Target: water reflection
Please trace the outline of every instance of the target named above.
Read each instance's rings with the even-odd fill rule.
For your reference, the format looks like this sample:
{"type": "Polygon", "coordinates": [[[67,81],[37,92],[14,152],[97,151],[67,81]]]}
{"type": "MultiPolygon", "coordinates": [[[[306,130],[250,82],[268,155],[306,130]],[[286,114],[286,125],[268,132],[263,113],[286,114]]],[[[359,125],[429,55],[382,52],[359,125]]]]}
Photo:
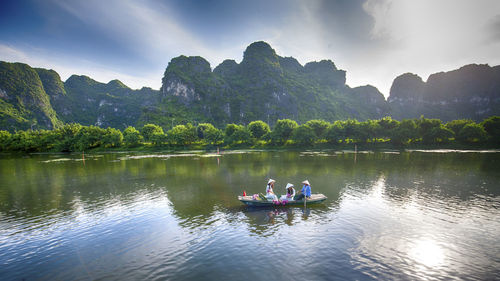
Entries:
{"type": "Polygon", "coordinates": [[[3,156],[0,161],[0,270],[0,279],[44,278],[57,279],[119,279],[125,276],[135,279],[215,280],[226,279],[254,280],[262,277],[261,272],[279,272],[273,279],[287,279],[290,275],[280,274],[285,271],[300,279],[494,279],[498,277],[500,242],[497,235],[500,224],[499,154],[401,152],[393,153],[309,152],[257,152],[205,156],[194,153],[181,156],[168,154],[150,155],[116,154],[86,155],[86,164],[82,163],[81,155],[34,155],[25,159],[3,156]],[[244,189],[250,194],[263,192],[267,177],[277,179],[278,189],[289,181],[297,185],[305,178],[310,179],[313,191],[323,193],[329,198],[324,204],[270,209],[248,208],[235,199],[244,189]]]}
{"type": "MultiPolygon", "coordinates": [[[[364,210],[361,214],[356,214],[362,217],[364,234],[358,236],[357,246],[351,249],[351,257],[358,267],[371,277],[384,279],[393,278],[425,279],[430,278],[446,279],[459,274],[460,278],[498,275],[498,270],[493,267],[499,264],[492,259],[488,249],[496,239],[489,235],[478,235],[479,232],[488,232],[500,227],[498,209],[490,204],[499,206],[500,201],[498,197],[473,204],[464,197],[450,196],[458,191],[449,191],[444,195],[435,193],[436,187],[432,186],[434,181],[412,181],[415,186],[411,187],[412,180],[405,183],[410,185],[405,192],[394,193],[394,189],[388,186],[385,176],[381,176],[368,191],[352,189],[345,194],[340,212],[345,212],[351,210],[364,210]],[[491,210],[483,214],[483,218],[478,217],[477,208],[483,208],[491,210]],[[476,220],[466,219],[472,217],[476,220]]],[[[460,191],[461,185],[451,180],[454,185],[441,184],[445,187],[456,188],[460,191]]],[[[351,211],[350,216],[357,220],[357,216],[351,211]]]]}
{"type": "MultiPolygon", "coordinates": [[[[441,265],[445,262],[445,257],[443,249],[432,239],[420,239],[413,243],[408,254],[410,258],[411,258],[417,263],[424,266],[429,268],[433,268],[437,267],[441,265]]],[[[422,269],[425,270],[425,268],[422,269]]]]}
{"type": "Polygon", "coordinates": [[[244,215],[245,222],[249,228],[250,234],[267,235],[274,233],[273,230],[280,226],[287,226],[291,227],[309,219],[323,218],[331,209],[323,205],[305,208],[303,207],[272,207],[268,208],[256,207],[242,207],[240,212],[244,215]],[[310,218],[312,214],[313,218],[310,218]]]}

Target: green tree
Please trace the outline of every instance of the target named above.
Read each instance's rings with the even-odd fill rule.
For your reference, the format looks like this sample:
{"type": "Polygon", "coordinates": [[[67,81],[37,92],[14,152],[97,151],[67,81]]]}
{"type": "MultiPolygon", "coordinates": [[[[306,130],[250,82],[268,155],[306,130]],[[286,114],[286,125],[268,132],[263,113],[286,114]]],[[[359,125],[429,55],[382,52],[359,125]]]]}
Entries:
{"type": "Polygon", "coordinates": [[[9,150],[18,151],[29,152],[33,152],[37,151],[37,147],[35,138],[31,131],[25,131],[21,130],[14,133],[11,137],[10,143],[9,146],[9,150]]]}
{"type": "Polygon", "coordinates": [[[359,123],[359,126],[357,130],[357,138],[365,143],[367,140],[371,140],[375,139],[380,131],[380,127],[377,121],[375,120],[367,120],[359,123]]]}
{"type": "Polygon", "coordinates": [[[461,119],[459,120],[454,120],[446,123],[445,127],[453,131],[456,136],[457,136],[463,127],[468,124],[472,124],[475,123],[474,121],[465,119],[461,119]]]}
{"type": "Polygon", "coordinates": [[[208,144],[215,144],[218,142],[222,141],[223,137],[223,134],[221,130],[214,127],[212,124],[208,123],[201,123],[196,127],[197,133],[197,137],[201,140],[208,144]]]}
{"type": "Polygon", "coordinates": [[[482,142],[486,140],[488,135],[486,131],[483,128],[483,127],[477,124],[473,123],[469,123],[464,126],[463,127],[456,136],[456,139],[461,142],[465,143],[469,143],[482,142]]]}
{"type": "Polygon", "coordinates": [[[54,149],[55,145],[56,136],[55,131],[49,130],[45,130],[41,129],[43,130],[29,131],[29,133],[32,137],[35,150],[40,152],[45,151],[50,151],[54,149]]]}
{"type": "Polygon", "coordinates": [[[454,135],[453,131],[447,128],[443,125],[440,125],[442,126],[432,128],[431,132],[430,133],[431,143],[437,143],[441,142],[445,143],[449,141],[450,138],[454,137],[454,135]]]}
{"type": "Polygon", "coordinates": [[[197,134],[198,138],[201,140],[203,140],[205,137],[205,133],[204,135],[205,130],[210,129],[208,128],[215,127],[212,124],[208,123],[201,123],[196,126],[197,134]]]}
{"type": "MultiPolygon", "coordinates": [[[[249,130],[244,126],[240,125],[230,124],[230,130],[231,134],[229,136],[225,134],[224,141],[224,142],[228,144],[241,143],[249,143],[251,139],[251,134],[249,130]]],[[[227,132],[228,130],[227,130],[229,125],[225,127],[227,132]]]]}
{"type": "Polygon", "coordinates": [[[104,134],[102,138],[102,144],[106,147],[118,147],[122,145],[123,139],[124,138],[122,133],[120,130],[113,128],[107,128],[104,133],[104,134]]]}
{"type": "Polygon", "coordinates": [[[197,137],[196,127],[195,127],[191,124],[189,123],[185,125],[178,125],[168,131],[167,135],[170,142],[171,143],[177,145],[189,145],[196,141],[197,137]]]}
{"type": "Polygon", "coordinates": [[[330,125],[330,123],[326,121],[322,120],[310,120],[306,122],[305,125],[308,125],[314,132],[315,137],[316,139],[320,139],[324,138],[327,130],[330,125]]]}
{"type": "Polygon", "coordinates": [[[163,133],[155,132],[151,137],[151,142],[156,146],[161,146],[167,144],[169,141],[169,139],[167,135],[163,133]]]}
{"type": "Polygon", "coordinates": [[[76,137],[77,135],[82,128],[82,125],[75,123],[69,123],[71,124],[66,124],[59,128],[55,130],[55,150],[62,152],[68,152],[75,151],[79,148],[75,147],[77,142],[76,137]]]}
{"type": "Polygon", "coordinates": [[[430,144],[440,142],[446,142],[449,138],[455,136],[452,130],[448,129],[443,125],[439,119],[427,119],[422,116],[416,123],[417,123],[419,135],[422,139],[422,143],[426,144],[430,144]]]}
{"type": "Polygon", "coordinates": [[[214,127],[213,127],[208,129],[204,131],[205,141],[209,144],[214,144],[214,145],[222,141],[224,137],[223,131],[214,127]]]}
{"type": "Polygon", "coordinates": [[[231,138],[231,137],[235,131],[242,127],[241,125],[233,124],[227,124],[225,128],[224,133],[225,139],[227,138],[231,138]]]}
{"type": "Polygon", "coordinates": [[[304,145],[309,145],[313,144],[317,137],[314,129],[312,128],[306,123],[297,127],[293,130],[292,138],[297,144],[304,145]]]}
{"type": "Polygon", "coordinates": [[[270,128],[268,124],[260,120],[256,121],[253,121],[249,123],[247,127],[251,134],[251,136],[257,139],[261,139],[264,135],[270,132],[270,128]]]}
{"type": "Polygon", "coordinates": [[[9,132],[4,130],[0,130],[0,151],[4,151],[7,150],[10,140],[12,136],[13,135],[9,132]]]}
{"type": "Polygon", "coordinates": [[[500,117],[498,116],[493,116],[486,119],[482,122],[480,123],[481,125],[488,134],[493,142],[496,143],[500,143],[500,117]]]}
{"type": "Polygon", "coordinates": [[[274,143],[281,144],[287,141],[292,135],[294,129],[298,127],[298,125],[295,121],[288,119],[283,119],[277,121],[273,130],[271,134],[271,141],[274,143]]]}
{"type": "Polygon", "coordinates": [[[416,138],[417,136],[418,138],[418,133],[417,126],[414,120],[410,119],[403,119],[398,125],[398,126],[393,129],[391,135],[391,142],[398,145],[408,144],[411,140],[416,138]]]}
{"type": "Polygon", "coordinates": [[[156,133],[157,134],[162,134],[164,133],[163,129],[159,126],[154,124],[147,124],[143,126],[141,130],[141,134],[144,138],[147,141],[151,141],[151,137],[156,133]]]}
{"type": "Polygon", "coordinates": [[[139,145],[143,140],[143,138],[139,131],[135,128],[131,126],[130,126],[126,128],[123,133],[123,139],[126,145],[130,147],[134,147],[139,145]]]}
{"type": "Polygon", "coordinates": [[[369,135],[368,132],[364,131],[361,124],[355,119],[347,119],[349,120],[343,121],[344,132],[346,137],[351,139],[355,141],[356,142],[362,141],[366,141],[369,135]]]}
{"type": "Polygon", "coordinates": [[[393,130],[399,126],[399,121],[395,120],[394,120],[390,117],[385,117],[378,120],[378,129],[377,136],[383,138],[391,138],[391,136],[393,132],[393,130]]]}
{"type": "Polygon", "coordinates": [[[195,127],[190,123],[188,123],[185,125],[186,129],[184,137],[184,143],[187,145],[189,145],[196,141],[197,141],[196,127],[195,127]]]}
{"type": "Polygon", "coordinates": [[[92,126],[83,126],[80,130],[75,137],[76,143],[75,147],[80,151],[83,151],[89,149],[96,148],[102,145],[102,140],[104,135],[106,131],[100,127],[92,126]]]}
{"type": "Polygon", "coordinates": [[[344,127],[344,123],[341,121],[335,121],[334,123],[329,126],[326,132],[325,136],[327,141],[332,144],[338,144],[338,143],[346,138],[344,127]]]}
{"type": "Polygon", "coordinates": [[[242,126],[242,127],[235,131],[232,136],[233,142],[249,143],[251,139],[251,135],[250,131],[246,128],[242,126]]]}

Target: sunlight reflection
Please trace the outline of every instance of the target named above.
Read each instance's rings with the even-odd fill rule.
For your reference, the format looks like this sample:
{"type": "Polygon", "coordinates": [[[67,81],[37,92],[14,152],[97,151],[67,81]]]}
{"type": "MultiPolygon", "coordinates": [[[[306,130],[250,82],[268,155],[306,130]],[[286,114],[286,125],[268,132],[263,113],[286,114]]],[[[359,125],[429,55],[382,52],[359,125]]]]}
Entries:
{"type": "Polygon", "coordinates": [[[443,250],[435,241],[427,239],[423,239],[425,240],[420,240],[415,243],[414,247],[409,250],[409,256],[418,263],[424,265],[428,267],[435,267],[441,265],[444,261],[445,256],[443,250]]]}

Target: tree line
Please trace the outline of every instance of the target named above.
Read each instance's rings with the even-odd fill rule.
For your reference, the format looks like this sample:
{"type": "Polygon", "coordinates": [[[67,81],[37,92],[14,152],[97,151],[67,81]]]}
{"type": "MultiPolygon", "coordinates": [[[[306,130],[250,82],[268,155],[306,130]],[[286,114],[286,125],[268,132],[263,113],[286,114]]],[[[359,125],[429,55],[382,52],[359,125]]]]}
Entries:
{"type": "Polygon", "coordinates": [[[288,119],[278,120],[272,130],[268,124],[263,121],[253,121],[247,125],[227,124],[222,130],[208,123],[178,125],[165,132],[162,127],[154,124],[147,124],[138,129],[131,126],[122,131],[114,128],[102,128],[95,126],[84,126],[76,123],[66,124],[54,130],[22,130],[12,133],[0,129],[0,151],[45,152],[67,152],[82,151],[100,148],[113,148],[120,147],[131,148],[145,146],[180,148],[197,146],[206,148],[218,146],[231,147],[299,146],[304,147],[319,145],[335,147],[344,144],[390,143],[396,146],[406,146],[412,144],[442,144],[457,143],[469,145],[491,144],[496,146],[500,144],[500,117],[496,116],[490,117],[479,123],[465,119],[452,121],[445,123],[438,119],[430,119],[422,117],[418,119],[407,119],[400,121],[387,117],[376,120],[368,120],[361,122],[353,119],[336,121],[332,123],[322,120],[312,120],[300,125],[296,121],[288,119]]]}

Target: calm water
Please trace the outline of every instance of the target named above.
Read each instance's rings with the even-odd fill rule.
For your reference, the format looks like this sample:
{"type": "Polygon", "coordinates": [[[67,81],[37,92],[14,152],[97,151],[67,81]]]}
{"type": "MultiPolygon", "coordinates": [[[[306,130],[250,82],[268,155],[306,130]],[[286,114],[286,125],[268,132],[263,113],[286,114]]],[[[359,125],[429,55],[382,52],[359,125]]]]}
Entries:
{"type": "Polygon", "coordinates": [[[258,152],[225,154],[221,156],[188,154],[182,155],[157,154],[153,155],[136,155],[124,153],[88,155],[83,162],[80,155],[34,155],[27,157],[0,156],[0,280],[121,280],[125,279],[172,280],[353,280],[445,280],[456,279],[475,280],[500,279],[500,152],[413,152],[342,153],[258,152]],[[315,206],[274,209],[253,209],[244,207],[235,197],[245,191],[250,194],[264,192],[268,176],[277,180],[277,191],[283,191],[287,182],[298,184],[307,177],[313,190],[329,197],[326,202],[315,206]]]}

